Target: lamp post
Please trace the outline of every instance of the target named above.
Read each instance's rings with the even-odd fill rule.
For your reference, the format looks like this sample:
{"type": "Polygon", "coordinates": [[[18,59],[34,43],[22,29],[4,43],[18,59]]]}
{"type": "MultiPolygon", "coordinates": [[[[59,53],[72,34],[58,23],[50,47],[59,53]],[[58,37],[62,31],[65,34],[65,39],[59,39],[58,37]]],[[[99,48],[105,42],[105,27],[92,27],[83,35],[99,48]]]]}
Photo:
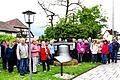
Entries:
{"type": "Polygon", "coordinates": [[[112,0],[112,39],[114,39],[114,0],[112,0]]]}
{"type": "Polygon", "coordinates": [[[30,60],[29,58],[30,62],[30,80],[32,80],[32,73],[31,60],[31,37],[30,33],[31,29],[30,28],[30,23],[31,25],[34,21],[34,15],[37,13],[30,11],[25,11],[24,13],[23,11],[25,21],[28,25],[29,29],[28,28],[29,36],[29,54],[30,60]]]}

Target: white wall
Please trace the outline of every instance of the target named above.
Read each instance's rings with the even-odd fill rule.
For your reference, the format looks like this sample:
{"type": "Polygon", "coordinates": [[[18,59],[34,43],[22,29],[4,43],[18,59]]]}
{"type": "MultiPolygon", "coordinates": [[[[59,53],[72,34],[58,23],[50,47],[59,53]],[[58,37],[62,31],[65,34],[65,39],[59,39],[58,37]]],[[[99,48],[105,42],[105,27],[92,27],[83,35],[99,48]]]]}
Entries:
{"type": "Polygon", "coordinates": [[[16,37],[18,35],[16,33],[12,33],[12,36],[16,37]]]}
{"type": "Polygon", "coordinates": [[[108,34],[110,33],[106,31],[105,35],[104,33],[103,39],[110,41],[112,41],[112,35],[108,34]]]}
{"type": "Polygon", "coordinates": [[[16,33],[12,33],[4,32],[0,32],[0,34],[5,34],[16,37],[18,35],[16,33]]]}
{"type": "Polygon", "coordinates": [[[5,32],[1,32],[0,30],[0,34],[5,34],[5,32]]]}

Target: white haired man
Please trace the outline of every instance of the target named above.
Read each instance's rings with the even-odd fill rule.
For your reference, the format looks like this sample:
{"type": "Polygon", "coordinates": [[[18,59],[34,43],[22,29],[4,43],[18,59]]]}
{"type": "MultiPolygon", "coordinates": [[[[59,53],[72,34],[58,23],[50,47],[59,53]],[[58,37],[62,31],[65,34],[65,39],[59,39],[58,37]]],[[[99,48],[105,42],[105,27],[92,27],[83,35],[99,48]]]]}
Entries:
{"type": "Polygon", "coordinates": [[[20,75],[23,76],[25,76],[23,75],[29,73],[27,72],[28,68],[28,46],[25,42],[25,39],[23,38],[21,38],[21,42],[22,43],[18,44],[17,49],[17,57],[19,61],[20,59],[20,75]]]}

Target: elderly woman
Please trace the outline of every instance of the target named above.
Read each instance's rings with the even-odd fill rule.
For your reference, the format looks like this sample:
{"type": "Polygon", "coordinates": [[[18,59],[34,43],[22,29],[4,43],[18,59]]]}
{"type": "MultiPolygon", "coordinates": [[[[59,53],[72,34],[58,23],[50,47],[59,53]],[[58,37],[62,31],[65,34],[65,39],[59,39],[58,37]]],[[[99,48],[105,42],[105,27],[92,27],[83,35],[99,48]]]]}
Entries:
{"type": "Polygon", "coordinates": [[[13,53],[12,44],[9,42],[7,42],[7,46],[5,56],[8,63],[8,71],[11,72],[13,71],[14,62],[12,61],[14,60],[13,57],[13,53]]]}
{"type": "Polygon", "coordinates": [[[101,54],[102,59],[102,63],[105,64],[107,63],[107,55],[109,54],[109,50],[108,41],[106,40],[103,41],[102,52],[102,56],[101,54]]]}
{"type": "Polygon", "coordinates": [[[48,47],[50,50],[51,57],[50,64],[53,64],[54,60],[55,51],[54,48],[54,44],[53,46],[54,41],[52,40],[51,40],[49,45],[48,46],[48,47]]]}
{"type": "Polygon", "coordinates": [[[90,45],[88,41],[86,39],[84,42],[84,47],[85,51],[84,56],[84,61],[86,62],[90,62],[91,60],[91,56],[90,45]]]}
{"type": "Polygon", "coordinates": [[[46,72],[46,67],[45,62],[47,65],[47,71],[51,70],[50,69],[49,60],[50,55],[50,51],[48,47],[46,46],[45,41],[42,41],[40,50],[41,62],[42,60],[43,71],[46,72]]]}
{"type": "Polygon", "coordinates": [[[83,61],[82,58],[83,60],[84,49],[84,45],[82,39],[78,39],[77,46],[78,59],[78,61],[79,63],[83,61]]]}
{"type": "Polygon", "coordinates": [[[31,52],[32,56],[33,64],[33,73],[36,74],[37,74],[37,66],[39,54],[39,48],[41,47],[38,47],[38,44],[36,39],[33,39],[32,42],[31,52]]]}

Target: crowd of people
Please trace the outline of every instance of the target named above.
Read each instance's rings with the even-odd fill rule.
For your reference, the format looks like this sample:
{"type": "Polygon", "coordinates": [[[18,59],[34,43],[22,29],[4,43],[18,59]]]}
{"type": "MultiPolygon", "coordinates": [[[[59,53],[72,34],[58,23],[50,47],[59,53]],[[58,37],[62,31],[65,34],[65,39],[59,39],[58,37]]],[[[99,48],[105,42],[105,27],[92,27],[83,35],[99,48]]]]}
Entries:
{"type": "Polygon", "coordinates": [[[112,42],[105,40],[96,40],[98,39],[94,40],[96,39],[92,40],[85,40],[79,39],[76,41],[75,42],[76,45],[75,46],[74,53],[77,53],[76,56],[73,57],[77,59],[79,63],[82,62],[92,62],[90,63],[103,62],[101,63],[106,64],[108,61],[108,63],[113,62],[117,63],[117,56],[119,49],[120,46],[118,42],[114,39],[113,38],[112,42]]]}
{"type": "Polygon", "coordinates": [[[5,40],[1,42],[1,52],[2,62],[2,66],[4,70],[8,69],[9,72],[13,72],[14,66],[16,66],[18,71],[21,74],[19,75],[25,76],[23,75],[28,74],[29,70],[29,67],[32,66],[32,70],[33,74],[37,74],[37,66],[40,62],[42,63],[43,71],[45,72],[50,70],[50,64],[54,63],[53,62],[54,56],[55,51],[54,50],[53,42],[52,40],[49,44],[48,41],[42,41],[40,45],[36,39],[34,39],[32,40],[31,45],[31,58],[29,55],[29,49],[28,51],[29,47],[28,42],[25,42],[27,41],[23,38],[19,39],[18,37],[15,42],[11,43],[12,42],[6,42],[5,40]],[[32,65],[29,64],[29,63],[30,57],[32,61],[32,65]],[[47,70],[46,68],[47,65],[47,70]]]}
{"type": "MultiPolygon", "coordinates": [[[[29,45],[24,38],[19,39],[18,37],[16,40],[16,41],[11,43],[11,42],[2,41],[1,44],[1,51],[2,63],[3,69],[8,69],[9,72],[13,72],[14,66],[16,66],[18,71],[22,76],[29,73],[29,67],[32,66],[32,72],[36,75],[38,71],[37,66],[40,62],[42,65],[43,72],[50,71],[50,65],[52,65],[55,59],[54,58],[55,54],[54,44],[53,46],[54,41],[53,40],[49,41],[43,41],[40,43],[36,40],[38,39],[33,39],[31,43],[31,58],[29,55],[29,45]],[[32,60],[32,64],[31,66],[29,62],[30,58],[32,60]]],[[[112,42],[110,42],[106,40],[93,40],[89,39],[87,40],[81,39],[77,39],[79,40],[73,40],[73,49],[70,54],[73,59],[77,59],[78,61],[78,63],[85,62],[92,62],[90,63],[102,62],[104,64],[108,63],[113,62],[117,63],[117,56],[119,48],[119,44],[114,38],[112,42]]]]}

